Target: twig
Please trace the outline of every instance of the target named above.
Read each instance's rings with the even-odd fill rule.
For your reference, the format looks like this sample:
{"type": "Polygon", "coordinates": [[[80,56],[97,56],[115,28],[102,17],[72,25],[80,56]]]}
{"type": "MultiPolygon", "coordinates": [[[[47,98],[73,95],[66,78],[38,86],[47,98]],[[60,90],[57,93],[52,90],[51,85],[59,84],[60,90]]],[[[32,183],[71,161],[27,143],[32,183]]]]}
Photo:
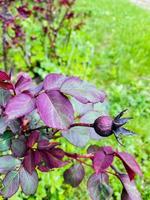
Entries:
{"type": "MultiPolygon", "coordinates": [[[[67,128],[69,129],[73,127],[79,126],[84,127],[93,127],[93,124],[83,123],[75,123],[69,126],[71,127],[67,128]]],[[[29,129],[25,132],[28,133],[29,133],[33,131],[47,129],[51,128],[52,127],[44,126],[40,126],[42,127],[38,127],[33,129],[29,129]]],[[[57,130],[52,133],[55,134],[60,131],[62,130],[57,130]]]]}

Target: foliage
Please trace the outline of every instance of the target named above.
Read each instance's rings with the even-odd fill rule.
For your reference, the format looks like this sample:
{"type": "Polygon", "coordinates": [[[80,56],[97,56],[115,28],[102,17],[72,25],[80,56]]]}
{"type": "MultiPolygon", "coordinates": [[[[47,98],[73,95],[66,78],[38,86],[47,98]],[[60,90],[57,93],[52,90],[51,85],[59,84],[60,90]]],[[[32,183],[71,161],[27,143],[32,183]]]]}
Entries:
{"type": "Polygon", "coordinates": [[[134,158],[129,154],[125,152],[121,152],[114,150],[109,146],[90,146],[87,151],[87,154],[83,155],[76,153],[71,153],[66,151],[60,147],[61,143],[57,142],[57,138],[69,136],[70,143],[74,144],[74,139],[79,141],[81,146],[85,146],[83,142],[86,135],[82,135],[82,131],[85,132],[84,128],[86,128],[86,134],[90,133],[91,138],[95,129],[94,135],[99,134],[102,138],[98,137],[97,140],[110,136],[113,131],[117,139],[121,133],[127,135],[133,132],[120,127],[127,123],[128,118],[121,118],[125,111],[116,116],[114,120],[107,116],[96,117],[91,123],[86,123],[86,118],[84,114],[88,113],[86,106],[90,107],[90,111],[95,113],[94,104],[101,104],[105,101],[106,95],[94,86],[76,77],[70,77],[59,74],[49,74],[39,85],[35,85],[32,80],[27,74],[21,73],[14,84],[10,75],[0,70],[1,104],[1,123],[3,128],[0,132],[3,138],[1,148],[4,154],[0,158],[0,173],[4,175],[0,192],[3,197],[8,198],[14,195],[18,190],[20,185],[24,194],[29,195],[35,194],[38,186],[38,170],[42,172],[48,172],[53,169],[64,167],[65,165],[69,164],[75,160],[78,164],[73,163],[71,167],[64,172],[64,181],[74,187],[78,187],[84,178],[85,174],[84,166],[90,166],[94,172],[88,181],[88,189],[92,200],[107,199],[111,197],[113,192],[109,185],[108,177],[111,174],[120,180],[123,186],[121,199],[141,199],[140,194],[136,188],[134,182],[135,174],[142,176],[141,170],[134,158]],[[127,173],[123,174],[116,169],[113,162],[115,157],[119,158],[122,162],[125,168],[127,173]],[[73,104],[70,98],[75,98],[79,105],[82,104],[82,114],[73,104]],[[8,142],[5,141],[8,139],[7,132],[12,135],[8,142]],[[87,164],[85,160],[92,160],[92,165],[87,164]],[[84,123],[79,120],[84,117],[84,123]],[[73,134],[70,134],[70,130],[73,130],[73,134]],[[113,172],[107,170],[111,168],[113,172]],[[77,118],[79,122],[75,122],[77,118]],[[77,132],[76,127],[79,128],[77,132]],[[111,127],[110,124],[110,118],[111,120],[111,127]]]}
{"type": "Polygon", "coordinates": [[[44,66],[44,69],[41,63],[47,60],[51,60],[53,62],[58,63],[58,61],[61,57],[57,50],[58,43],[62,42],[66,45],[69,43],[71,32],[79,30],[83,24],[81,16],[80,19],[73,9],[76,0],[45,0],[24,1],[6,0],[1,0],[0,3],[1,8],[0,11],[0,20],[2,24],[2,31],[1,35],[2,39],[2,55],[3,63],[5,70],[9,69],[10,67],[17,68],[21,60],[21,67],[30,70],[36,78],[38,74],[37,69],[46,70],[44,66]],[[33,28],[27,28],[31,26],[33,28]]]}

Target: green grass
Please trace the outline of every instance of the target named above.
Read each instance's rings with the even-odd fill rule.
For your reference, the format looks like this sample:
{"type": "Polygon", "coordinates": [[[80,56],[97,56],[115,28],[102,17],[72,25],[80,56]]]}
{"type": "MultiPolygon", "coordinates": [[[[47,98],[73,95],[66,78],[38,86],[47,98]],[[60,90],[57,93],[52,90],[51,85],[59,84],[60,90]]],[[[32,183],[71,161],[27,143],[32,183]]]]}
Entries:
{"type": "MultiPolygon", "coordinates": [[[[77,33],[72,33],[71,41],[68,47],[63,47],[62,43],[57,51],[61,53],[66,65],[62,64],[58,67],[51,63],[47,69],[49,71],[63,72],[67,74],[77,75],[94,83],[101,88],[105,89],[107,93],[110,105],[109,106],[110,113],[114,115],[126,107],[130,110],[128,114],[134,118],[131,123],[130,121],[129,127],[139,134],[132,138],[129,137],[124,139],[125,147],[120,147],[113,137],[99,142],[102,145],[113,145],[114,147],[134,154],[137,160],[140,164],[144,175],[142,179],[137,176],[137,184],[144,200],[150,199],[150,167],[149,163],[150,157],[150,139],[149,135],[150,125],[150,92],[149,94],[150,79],[150,12],[136,6],[126,0],[78,0],[76,8],[79,12],[87,12],[86,24],[82,30],[77,33]]],[[[69,186],[62,185],[63,181],[61,177],[63,170],[59,170],[48,175],[41,176],[42,178],[37,194],[33,197],[28,198],[29,200],[35,199],[64,200],[74,200],[78,199],[83,200],[88,199],[85,182],[77,189],[73,189],[69,186]]],[[[121,188],[116,180],[111,180],[114,190],[114,194],[113,199],[120,199],[119,194],[121,188]]],[[[66,146],[71,150],[76,150],[76,148],[66,146]]],[[[17,200],[17,198],[20,200],[19,196],[15,196],[13,199],[17,200]]]]}

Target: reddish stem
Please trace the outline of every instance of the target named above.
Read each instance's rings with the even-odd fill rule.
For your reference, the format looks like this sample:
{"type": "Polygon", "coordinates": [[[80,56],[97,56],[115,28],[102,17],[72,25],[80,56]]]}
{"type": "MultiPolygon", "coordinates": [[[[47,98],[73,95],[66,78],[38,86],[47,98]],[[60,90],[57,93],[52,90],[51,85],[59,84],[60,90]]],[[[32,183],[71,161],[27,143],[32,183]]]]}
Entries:
{"type": "MultiPolygon", "coordinates": [[[[93,124],[83,123],[75,123],[69,126],[71,127],[67,128],[69,129],[73,127],[79,126],[84,127],[93,127],[93,124]]],[[[32,131],[46,129],[51,128],[47,126],[42,126],[34,129],[30,129],[25,132],[29,133],[32,132],[32,131]]],[[[57,130],[52,133],[55,134],[60,131],[62,130],[57,130]]]]}
{"type": "Polygon", "coordinates": [[[82,155],[75,153],[71,153],[65,152],[65,155],[68,157],[75,159],[84,158],[85,159],[89,158],[91,159],[95,156],[91,153],[89,154],[82,155]]]}
{"type": "Polygon", "coordinates": [[[74,159],[79,162],[90,167],[91,167],[93,166],[89,164],[82,160],[80,160],[84,158],[85,159],[89,158],[87,159],[91,158],[90,159],[94,157],[94,155],[92,154],[80,155],[75,153],[71,153],[65,152],[65,155],[70,158],[73,159],[74,159]]]}
{"type": "Polygon", "coordinates": [[[70,125],[69,129],[70,128],[77,126],[89,127],[93,127],[93,124],[83,123],[75,123],[71,125],[70,125]]]}

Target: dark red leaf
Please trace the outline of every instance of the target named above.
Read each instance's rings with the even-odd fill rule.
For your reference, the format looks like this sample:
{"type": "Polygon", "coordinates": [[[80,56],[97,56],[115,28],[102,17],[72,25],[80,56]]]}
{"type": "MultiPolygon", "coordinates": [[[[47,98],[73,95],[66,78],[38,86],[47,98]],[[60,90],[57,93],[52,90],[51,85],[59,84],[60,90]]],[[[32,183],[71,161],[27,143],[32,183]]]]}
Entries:
{"type": "Polygon", "coordinates": [[[47,166],[50,168],[48,169],[58,168],[62,167],[68,163],[66,162],[65,162],[52,155],[51,153],[46,152],[44,156],[46,159],[45,160],[47,164],[47,166]]]}
{"type": "Polygon", "coordinates": [[[14,89],[13,84],[6,82],[1,82],[0,80],[0,88],[2,88],[8,90],[13,90],[14,89]]]}
{"type": "Polygon", "coordinates": [[[48,166],[44,165],[40,164],[42,165],[38,165],[38,169],[42,172],[48,172],[50,170],[48,166]]]}
{"type": "Polygon", "coordinates": [[[39,141],[38,144],[38,149],[43,150],[43,149],[48,150],[52,149],[53,148],[58,145],[60,144],[57,142],[50,142],[47,140],[43,139],[39,141]]]}
{"type": "Polygon", "coordinates": [[[0,81],[10,81],[10,77],[6,72],[0,71],[0,81]]]}
{"type": "Polygon", "coordinates": [[[35,143],[37,143],[39,139],[40,133],[39,131],[34,131],[33,133],[32,131],[27,141],[27,146],[31,148],[33,147],[35,143]]]}
{"type": "Polygon", "coordinates": [[[120,158],[123,163],[125,168],[126,168],[126,170],[130,178],[130,180],[133,180],[136,173],[137,174],[141,176],[142,176],[142,173],[140,168],[138,164],[132,155],[129,154],[125,152],[116,152],[116,156],[120,158]]]}
{"type": "Polygon", "coordinates": [[[37,150],[33,152],[34,161],[35,165],[37,165],[41,163],[42,161],[42,156],[40,151],[37,150]]]}
{"type": "Polygon", "coordinates": [[[24,168],[31,174],[34,170],[36,166],[35,165],[34,158],[34,154],[32,150],[29,150],[24,158],[23,163],[24,168]]]}
{"type": "Polygon", "coordinates": [[[51,150],[50,153],[54,156],[59,159],[63,159],[63,158],[65,155],[64,151],[62,149],[58,148],[55,148],[51,150]]]}

